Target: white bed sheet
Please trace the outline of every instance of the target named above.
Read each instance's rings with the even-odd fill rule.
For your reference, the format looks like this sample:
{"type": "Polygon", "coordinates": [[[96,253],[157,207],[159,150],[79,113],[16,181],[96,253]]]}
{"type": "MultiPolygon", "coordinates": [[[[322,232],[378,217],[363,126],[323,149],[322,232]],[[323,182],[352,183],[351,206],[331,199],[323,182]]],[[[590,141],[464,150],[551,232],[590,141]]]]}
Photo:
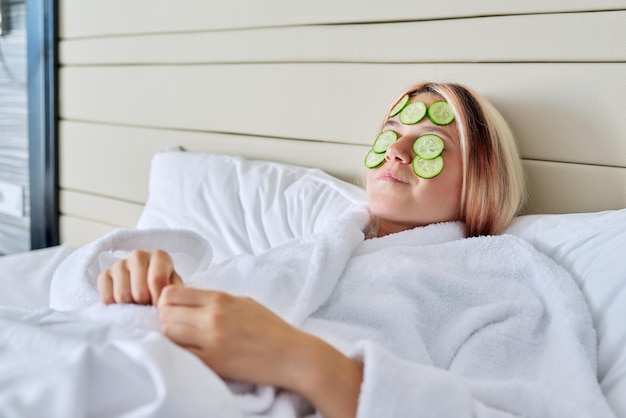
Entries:
{"type": "Polygon", "coordinates": [[[205,368],[197,357],[173,344],[159,333],[118,324],[76,322],[72,314],[48,309],[50,285],[54,272],[59,264],[74,250],[65,244],[48,248],[0,257],[0,308],[3,331],[23,337],[12,341],[10,347],[1,347],[4,368],[0,373],[0,416],[4,418],[89,416],[95,418],[126,417],[141,417],[168,418],[174,416],[202,418],[205,410],[222,411],[217,415],[239,417],[236,406],[227,392],[220,378],[205,368]],[[43,359],[33,363],[34,358],[43,359]],[[131,397],[128,391],[133,386],[131,397]],[[217,394],[209,397],[207,393],[217,394]]]}
{"type": "Polygon", "coordinates": [[[71,253],[73,249],[67,245],[59,245],[48,248],[4,256],[0,258],[0,301],[0,305],[29,309],[48,308],[50,285],[52,274],[61,261],[71,253]]]}

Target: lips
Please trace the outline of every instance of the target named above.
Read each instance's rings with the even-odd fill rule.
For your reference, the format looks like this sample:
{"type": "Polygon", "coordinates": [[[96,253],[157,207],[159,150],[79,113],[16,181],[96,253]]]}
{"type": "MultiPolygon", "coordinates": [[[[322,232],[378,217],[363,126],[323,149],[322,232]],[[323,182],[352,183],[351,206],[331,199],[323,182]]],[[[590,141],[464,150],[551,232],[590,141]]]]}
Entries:
{"type": "Polygon", "coordinates": [[[386,171],[381,173],[378,175],[378,180],[399,183],[409,183],[406,181],[400,176],[390,171],[386,171]]]}

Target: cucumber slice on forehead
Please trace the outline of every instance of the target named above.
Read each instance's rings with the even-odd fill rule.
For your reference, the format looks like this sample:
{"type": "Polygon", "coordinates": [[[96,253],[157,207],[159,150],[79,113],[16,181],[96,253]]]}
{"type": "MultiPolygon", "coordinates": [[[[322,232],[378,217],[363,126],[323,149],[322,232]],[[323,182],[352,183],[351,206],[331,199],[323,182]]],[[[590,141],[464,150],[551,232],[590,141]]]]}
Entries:
{"type": "Polygon", "coordinates": [[[407,93],[399,101],[391,110],[388,117],[391,118],[395,116],[402,111],[409,101],[410,97],[407,93]]]}
{"type": "Polygon", "coordinates": [[[401,111],[399,116],[400,122],[406,125],[411,125],[417,123],[423,119],[427,112],[427,108],[424,102],[414,102],[409,104],[401,111]]]}
{"type": "Polygon", "coordinates": [[[415,173],[418,176],[425,179],[429,179],[434,177],[438,175],[443,170],[444,162],[442,157],[438,156],[433,159],[424,159],[417,156],[412,160],[412,166],[415,173]]]}
{"type": "Polygon", "coordinates": [[[374,143],[372,148],[374,152],[378,153],[382,153],[386,152],[387,148],[398,139],[397,133],[391,130],[387,130],[379,134],[374,143]]]}
{"type": "Polygon", "coordinates": [[[440,125],[448,125],[456,118],[450,106],[447,102],[442,100],[439,100],[432,103],[428,108],[428,116],[431,121],[435,124],[440,125]]]}
{"type": "Polygon", "coordinates": [[[366,156],[365,159],[364,163],[366,167],[371,169],[380,166],[385,160],[385,153],[377,153],[373,150],[370,150],[366,156]]]}
{"type": "Polygon", "coordinates": [[[417,156],[423,159],[429,160],[434,158],[438,156],[443,152],[444,148],[444,141],[438,136],[434,134],[427,134],[417,138],[413,145],[413,149],[417,156]]]}

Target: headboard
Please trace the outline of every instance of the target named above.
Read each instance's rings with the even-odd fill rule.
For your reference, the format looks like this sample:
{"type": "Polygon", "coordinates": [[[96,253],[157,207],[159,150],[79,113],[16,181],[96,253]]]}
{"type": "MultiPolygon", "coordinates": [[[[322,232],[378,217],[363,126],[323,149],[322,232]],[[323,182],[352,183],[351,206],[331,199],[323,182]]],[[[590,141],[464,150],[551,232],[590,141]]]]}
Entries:
{"type": "Polygon", "coordinates": [[[530,198],[527,213],[587,212],[626,207],[626,6],[623,1],[580,0],[507,2],[497,1],[447,3],[421,0],[338,2],[327,0],[311,2],[241,0],[225,2],[190,0],[170,2],[107,0],[61,0],[60,5],[60,200],[62,241],[77,247],[117,227],[134,227],[146,200],[150,160],[158,149],[177,144],[190,151],[225,153],[319,168],[348,181],[359,183],[365,172],[362,163],[391,100],[405,86],[424,79],[464,82],[487,96],[505,116],[517,136],[528,179],[530,198]]]}

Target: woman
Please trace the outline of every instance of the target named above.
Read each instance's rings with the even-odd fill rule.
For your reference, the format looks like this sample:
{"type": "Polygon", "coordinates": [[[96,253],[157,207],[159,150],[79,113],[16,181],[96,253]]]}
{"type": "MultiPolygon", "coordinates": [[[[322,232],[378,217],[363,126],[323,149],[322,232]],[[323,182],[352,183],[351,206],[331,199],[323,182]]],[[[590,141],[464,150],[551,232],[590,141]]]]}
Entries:
{"type": "Polygon", "coordinates": [[[401,95],[411,95],[411,102],[421,101],[428,105],[437,100],[443,99],[450,104],[456,116],[451,124],[444,126],[435,125],[427,118],[413,125],[401,124],[399,115],[386,119],[383,130],[392,128],[400,135],[400,139],[388,148],[386,157],[387,163],[375,170],[369,172],[367,186],[370,207],[375,217],[381,221],[381,235],[435,222],[461,220],[466,224],[468,236],[474,236],[500,233],[518,212],[524,198],[524,182],[522,168],[513,136],[503,118],[489,102],[467,88],[456,84],[422,84],[410,88],[401,95]],[[441,175],[427,181],[420,181],[408,171],[415,154],[411,146],[417,137],[430,132],[442,132],[445,145],[443,153],[445,169],[441,175]],[[381,172],[387,173],[395,167],[403,168],[412,192],[401,191],[389,185],[397,182],[380,181],[381,172]],[[421,192],[428,196],[419,197],[421,192]],[[404,202],[397,202],[400,197],[404,202]]]}
{"type": "MultiPolygon", "coordinates": [[[[396,392],[408,391],[406,396],[390,394],[393,405],[385,405],[379,410],[360,398],[372,398],[373,386],[385,391],[384,372],[373,382],[376,366],[368,366],[363,353],[350,353],[320,337],[324,332],[314,332],[318,322],[331,323],[334,302],[345,303],[350,293],[359,292],[361,284],[348,288],[351,263],[328,299],[314,314],[309,326],[295,327],[251,298],[234,296],[227,292],[184,287],[169,254],[160,250],[149,252],[137,250],[98,276],[98,288],[104,304],[121,303],[153,304],[157,306],[163,334],[177,344],[193,353],[224,379],[275,386],[300,394],[324,417],[384,416],[420,415],[417,410],[412,412],[411,387],[398,387],[396,392]]],[[[512,135],[498,112],[485,100],[467,88],[456,84],[425,83],[408,88],[393,105],[385,120],[381,131],[394,131],[397,138],[381,152],[382,163],[367,173],[367,191],[371,221],[365,231],[365,238],[401,237],[408,231],[435,231],[432,247],[454,245],[458,238],[499,234],[519,210],[524,194],[522,169],[512,135]],[[429,178],[420,177],[414,168],[416,139],[432,133],[443,140],[443,149],[438,151],[443,163],[441,172],[429,178]],[[434,102],[446,102],[453,114],[452,121],[439,121],[426,116],[434,102]],[[427,111],[417,121],[402,119],[402,109],[417,102],[427,111]],[[428,225],[452,225],[439,230],[428,225]],[[461,230],[456,236],[454,224],[461,230]]],[[[474,336],[497,319],[476,319],[471,315],[481,307],[512,299],[504,317],[516,322],[522,309],[515,302],[520,286],[517,282],[492,301],[491,289],[471,300],[467,306],[452,315],[454,306],[441,312],[441,322],[435,318],[426,325],[421,324],[427,312],[413,312],[410,304],[406,309],[420,324],[413,350],[422,352],[419,356],[401,347],[387,355],[375,348],[386,344],[382,339],[369,349],[381,358],[393,354],[396,369],[416,367],[416,372],[406,378],[407,385],[415,385],[417,407],[436,402],[437,416],[458,415],[467,409],[468,416],[500,416],[498,410],[507,411],[507,396],[529,396],[532,404],[535,389],[510,381],[511,388],[503,389],[500,379],[492,392],[505,405],[487,405],[494,399],[480,394],[481,382],[465,384],[470,368],[477,367],[476,377],[489,387],[491,375],[475,363],[463,361],[464,356],[476,356],[488,349],[489,341],[504,348],[491,358],[484,358],[485,370],[501,370],[489,363],[506,363],[508,347],[515,352],[520,347],[507,341],[518,337],[498,332],[477,343],[474,336]],[[439,341],[457,341],[452,337],[442,337],[446,329],[473,330],[450,347],[439,341]],[[441,386],[450,388],[450,399],[443,398],[434,388],[441,386]],[[428,385],[418,390],[421,378],[428,385]]],[[[402,288],[404,282],[428,281],[428,293],[446,280],[437,279],[430,282],[417,274],[416,279],[399,277],[389,281],[402,288]]],[[[469,276],[481,276],[480,267],[473,267],[473,256],[461,264],[469,276]]],[[[450,287],[443,292],[463,299],[464,291],[450,287]]],[[[417,294],[414,305],[431,303],[421,299],[417,290],[409,290],[417,294]]],[[[539,417],[551,409],[532,406],[539,417]]],[[[392,252],[404,252],[406,243],[392,247],[392,252]]],[[[400,327],[394,335],[413,332],[400,327]]],[[[511,414],[526,405],[512,405],[511,414]]],[[[498,286],[497,278],[484,286],[498,286]]],[[[355,324],[347,313],[345,323],[355,324]]],[[[373,282],[374,287],[389,278],[385,278],[373,282]]],[[[492,242],[495,236],[479,242],[492,242]]],[[[394,322],[381,327],[395,327],[394,322]]],[[[369,338],[366,331],[359,338],[369,338]]]]}

